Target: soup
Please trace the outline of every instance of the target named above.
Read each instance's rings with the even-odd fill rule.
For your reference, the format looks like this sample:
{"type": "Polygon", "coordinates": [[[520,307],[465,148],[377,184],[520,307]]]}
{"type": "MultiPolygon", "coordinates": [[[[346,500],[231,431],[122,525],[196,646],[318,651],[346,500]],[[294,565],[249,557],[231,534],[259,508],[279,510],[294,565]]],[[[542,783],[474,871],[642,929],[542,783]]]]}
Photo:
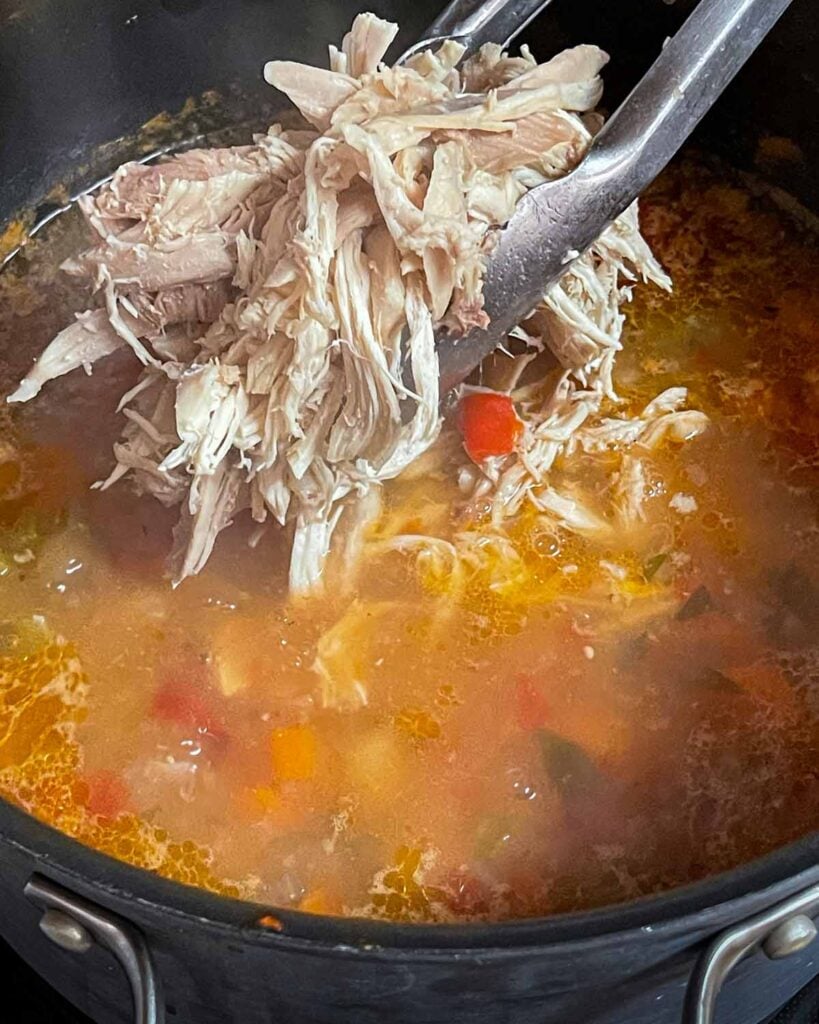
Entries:
{"type": "MultiPolygon", "coordinates": [[[[631,309],[619,384],[637,408],[666,383],[686,383],[712,427],[688,446],[651,453],[644,521],[637,532],[579,539],[525,514],[515,526],[515,564],[490,547],[455,580],[451,567],[374,545],[355,582],[327,598],[293,603],[285,593],[286,551],[270,539],[250,550],[242,524],[225,536],[205,572],[172,591],[160,574],[171,525],[153,500],[87,491],[108,457],[110,441],[96,416],[103,377],[71,380],[73,413],[56,397],[7,426],[2,477],[3,539],[0,784],[6,798],[89,845],[172,878],[229,894],[325,913],[369,914],[401,920],[495,919],[583,908],[657,891],[734,865],[814,829],[819,818],[816,628],[816,298],[811,275],[816,248],[760,200],[699,161],[668,171],[644,203],[645,229],[677,283],[671,298],[642,292],[631,309]]],[[[425,470],[389,485],[380,536],[467,532],[474,524],[451,514],[457,486],[447,468],[461,446],[458,428],[449,422],[425,470]]],[[[45,337],[76,299],[66,287],[58,291],[61,309],[41,298],[60,258],[77,245],[71,213],[46,229],[2,278],[5,330],[45,337]]],[[[603,518],[611,516],[611,495],[601,486],[612,453],[567,464],[603,518]]]]}
{"type": "MultiPolygon", "coordinates": [[[[83,255],[85,230],[75,207],[42,228],[0,276],[0,331],[9,359],[38,350],[88,304],[87,289],[57,268],[94,273],[108,304],[72,326],[81,344],[29,370],[14,399],[40,398],[6,415],[0,467],[0,793],[33,815],[95,848],[169,878],[224,894],[316,913],[436,922],[529,917],[632,899],[727,869],[816,829],[819,819],[816,751],[819,740],[819,549],[816,514],[817,378],[816,240],[727,170],[693,155],[666,173],[641,203],[642,232],[675,283],[673,293],[633,285],[638,274],[665,287],[665,274],[640,236],[633,208],[468,385],[440,430],[431,323],[445,316],[462,327],[481,322],[479,257],[488,231],[519,192],[568,169],[592,139],[603,54],[581,46],[545,65],[488,51],[462,74],[491,98],[466,108],[449,49],[368,90],[367,53],[347,44],[321,83],[353,109],[344,148],[325,143],[324,94],[300,93],[290,65],[273,67],[270,80],[294,91],[321,135],[273,130],[242,150],[200,150],[164,165],[124,169],[83,211],[100,239],[83,255]],[[398,156],[384,163],[356,121],[371,103],[401,104],[407,82],[444,104],[398,156]],[[554,85],[523,90],[525,114],[512,135],[522,167],[510,171],[503,118],[520,98],[515,81],[552,74],[571,113],[530,112],[534,98],[554,104],[554,85]],[[304,266],[264,263],[274,242],[264,231],[300,188],[309,195],[291,225],[304,266]],[[222,160],[241,195],[210,234],[201,226],[219,204],[189,204],[222,160]],[[289,170],[246,207],[264,153],[289,170]],[[340,160],[322,166],[312,198],[296,157],[320,151],[340,160]],[[533,159],[523,124],[530,115],[557,140],[533,159]],[[280,423],[306,407],[293,391],[314,375],[308,414],[286,438],[280,423]],[[398,381],[403,321],[409,325],[413,386],[398,381]],[[394,298],[385,267],[399,280],[401,315],[385,326],[394,298]],[[170,320],[168,292],[197,312],[170,320]],[[335,489],[324,505],[316,499],[331,465],[335,489]],[[367,332],[394,345],[355,351],[367,332]],[[169,242],[156,203],[179,221],[169,242]],[[166,306],[130,287],[135,274],[166,306]],[[167,291],[144,280],[177,274],[167,291]],[[169,550],[177,551],[172,587],[165,570],[169,550]],[[201,398],[214,401],[198,430],[201,398]]],[[[392,31],[365,15],[368,47],[392,31]]],[[[397,120],[378,127],[394,147],[397,120]]]]}

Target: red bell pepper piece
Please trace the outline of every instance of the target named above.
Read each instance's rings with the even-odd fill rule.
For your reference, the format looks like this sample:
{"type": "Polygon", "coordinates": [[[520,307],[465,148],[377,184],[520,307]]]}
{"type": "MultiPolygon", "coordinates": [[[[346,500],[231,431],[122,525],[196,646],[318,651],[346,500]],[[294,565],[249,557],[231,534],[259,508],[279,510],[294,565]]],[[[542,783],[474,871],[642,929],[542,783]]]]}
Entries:
{"type": "Polygon", "coordinates": [[[109,819],[114,818],[124,810],[129,798],[128,788],[118,774],[108,770],[101,770],[85,776],[84,781],[89,791],[85,802],[87,808],[92,814],[109,819]]]}
{"type": "Polygon", "coordinates": [[[467,453],[477,463],[490,457],[508,455],[513,451],[523,431],[523,423],[518,417],[511,398],[507,395],[493,392],[474,392],[464,395],[459,408],[459,423],[467,453]]]}

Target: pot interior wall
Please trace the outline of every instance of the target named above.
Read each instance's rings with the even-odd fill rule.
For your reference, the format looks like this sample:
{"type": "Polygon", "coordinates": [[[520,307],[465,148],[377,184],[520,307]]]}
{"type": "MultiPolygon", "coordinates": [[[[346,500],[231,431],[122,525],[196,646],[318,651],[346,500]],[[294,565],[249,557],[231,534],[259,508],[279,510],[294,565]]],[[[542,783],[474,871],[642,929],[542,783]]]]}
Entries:
{"type": "MultiPolygon", "coordinates": [[[[119,149],[89,157],[101,145],[131,134],[161,111],[176,113],[188,101],[215,89],[222,117],[262,124],[283,106],[259,75],[265,60],[280,56],[324,63],[327,41],[340,39],[360,5],[353,0],[310,0],[294,5],[265,0],[135,0],[128,4],[100,4],[92,0],[5,0],[0,7],[0,123],[0,221],[43,199],[55,185],[67,182],[74,188],[89,184],[131,152],[119,149]]],[[[818,30],[812,0],[796,0],[760,51],[750,62],[705,124],[701,137],[736,161],[752,167],[760,133],[796,137],[806,159],[762,168],[808,205],[817,198],[814,168],[819,157],[819,141],[802,114],[818,94],[815,54],[818,30]]],[[[587,0],[558,0],[527,30],[527,40],[542,54],[579,42],[597,42],[613,55],[606,73],[608,103],[614,104],[647,67],[665,37],[672,33],[693,5],[693,0],[622,0],[616,5],[587,0]]],[[[366,6],[402,25],[396,49],[416,37],[438,8],[435,0],[411,3],[378,1],[366,6]]],[[[201,109],[189,117],[191,132],[214,122],[201,109]]],[[[161,121],[141,141],[142,146],[163,142],[161,121]]]]}

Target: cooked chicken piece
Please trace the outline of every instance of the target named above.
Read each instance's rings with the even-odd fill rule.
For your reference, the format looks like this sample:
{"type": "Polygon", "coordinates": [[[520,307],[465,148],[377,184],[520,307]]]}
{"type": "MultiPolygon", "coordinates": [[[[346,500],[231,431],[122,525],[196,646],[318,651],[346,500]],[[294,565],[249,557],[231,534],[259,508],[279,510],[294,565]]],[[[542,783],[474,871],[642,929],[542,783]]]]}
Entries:
{"type": "Polygon", "coordinates": [[[400,347],[401,335],[405,322],[405,285],[401,270],[399,254],[386,227],[382,224],[378,224],[364,236],[363,248],[368,260],[370,276],[370,314],[379,345],[386,353],[390,372],[395,378],[399,375],[401,351],[400,347]]]}
{"type": "Polygon", "coordinates": [[[333,111],[359,87],[357,81],[348,75],[335,71],[328,71],[289,61],[268,61],[264,68],[264,77],[268,83],[286,94],[306,119],[322,132],[328,128],[333,111]]]}
{"type": "Polygon", "coordinates": [[[503,85],[535,67],[537,63],[526,46],[522,47],[520,57],[510,58],[498,44],[489,43],[480,48],[478,53],[471,57],[464,63],[462,71],[464,92],[485,92],[503,85]]]}
{"type": "Polygon", "coordinates": [[[227,302],[232,296],[233,290],[226,278],[215,282],[200,284],[186,284],[161,290],[151,294],[140,290],[132,292],[123,291],[122,296],[134,309],[139,318],[159,330],[169,325],[181,323],[209,324],[217,320],[227,302]]]}
{"type": "Polygon", "coordinates": [[[707,417],[699,411],[678,409],[687,400],[687,390],[683,388],[670,388],[647,405],[639,417],[627,418],[606,417],[591,426],[585,426],[571,438],[572,446],[578,446],[588,453],[638,444],[642,447],[650,449],[655,448],[665,439],[681,442],[691,439],[704,431],[709,423],[707,417]]]}
{"type": "Polygon", "coordinates": [[[442,137],[458,139],[463,144],[470,159],[475,166],[493,175],[526,167],[548,171],[550,177],[565,173],[577,164],[584,154],[592,137],[579,118],[564,111],[546,111],[527,116],[515,121],[510,132],[499,134],[474,130],[458,132],[441,132],[442,137]]]}
{"type": "Polygon", "coordinates": [[[375,73],[388,48],[397,34],[398,26],[384,21],[371,13],[362,13],[355,18],[351,30],[343,38],[341,52],[344,57],[344,72],[356,78],[375,73]]]}
{"type": "Polygon", "coordinates": [[[630,454],[625,454],[621,462],[620,470],[615,483],[615,509],[619,524],[625,529],[629,529],[645,519],[645,511],[644,507],[646,486],[645,473],[642,460],[630,454]]]}
{"type": "MultiPolygon", "coordinates": [[[[301,594],[318,588],[335,532],[345,549],[347,578],[380,504],[380,487],[428,452],[441,430],[435,327],[461,331],[487,323],[482,291],[486,254],[522,196],[543,181],[568,173],[582,158],[602,120],[596,112],[606,55],[595,46],[576,46],[539,65],[526,48],[513,58],[491,44],[462,64],[463,47],[452,40],[395,68],[382,64],[397,27],[370,14],[361,14],[324,70],[282,60],[266,64],[265,79],[288,96],[313,128],[285,130],[276,125],[247,146],[192,150],[155,164],[126,164],[98,192],[80,201],[94,241],[90,249],[65,263],[66,272],[85,277],[104,302],[58,335],[10,399],[25,402],[47,381],[127,345],[144,367],[137,383],[120,401],[125,427],[106,486],[131,473],[138,488],[182,509],[173,556],[176,582],[203,568],[219,532],[244,508],[261,525],[269,518],[292,529],[290,591],[301,594]]],[[[399,545],[461,580],[478,571],[500,588],[515,582],[517,552],[504,527],[529,501],[547,523],[578,533],[604,533],[613,527],[553,475],[565,459],[577,453],[624,451],[614,499],[621,524],[640,518],[644,471],[636,451],[696,435],[708,421],[685,407],[685,389],[669,389],[633,418],[618,414],[612,367],[622,344],[623,306],[639,278],[667,289],[671,284],[640,234],[635,203],[571,266],[514,336],[528,348],[506,380],[524,429],[513,453],[462,469],[460,481],[474,507],[490,508],[491,525],[442,538],[404,538],[399,545]],[[552,353],[539,379],[518,383],[534,351],[552,353]]],[[[361,698],[352,672],[340,682],[326,645],[317,662],[329,703],[361,698]]]]}
{"type": "Polygon", "coordinates": [[[144,241],[130,243],[115,239],[64,263],[61,268],[69,274],[98,280],[104,270],[115,285],[136,285],[149,292],[185,284],[206,283],[232,276],[235,266],[235,247],[226,236],[218,232],[186,236],[150,244],[144,241]]]}
{"type": "Polygon", "coordinates": [[[219,149],[194,149],[156,164],[126,163],[118,169],[105,189],[96,200],[96,208],[108,217],[145,220],[155,211],[157,202],[166,194],[170,185],[177,182],[206,182],[232,174],[241,174],[257,178],[257,183],[264,181],[264,159],[251,145],[219,149]]]}
{"type": "MultiPolygon", "coordinates": [[[[75,322],[64,329],[55,337],[11,395],[7,397],[7,402],[26,402],[37,395],[45,383],[81,367],[90,373],[93,363],[121,348],[124,342],[111,325],[105,310],[99,309],[78,314],[75,322]]],[[[147,333],[148,325],[134,321],[131,328],[138,332],[147,333]]]]}
{"type": "Polygon", "coordinates": [[[213,475],[198,478],[196,484],[191,486],[190,497],[174,533],[174,550],[171,563],[178,567],[175,574],[175,584],[188,576],[197,574],[205,565],[210,555],[219,532],[231,523],[232,517],[241,506],[241,496],[245,488],[240,471],[222,462],[213,475]]]}
{"type": "Polygon", "coordinates": [[[575,497],[559,493],[553,488],[548,486],[536,491],[529,491],[529,498],[537,509],[554,517],[558,524],[571,531],[584,535],[603,537],[612,530],[610,524],[580,503],[575,497]]]}

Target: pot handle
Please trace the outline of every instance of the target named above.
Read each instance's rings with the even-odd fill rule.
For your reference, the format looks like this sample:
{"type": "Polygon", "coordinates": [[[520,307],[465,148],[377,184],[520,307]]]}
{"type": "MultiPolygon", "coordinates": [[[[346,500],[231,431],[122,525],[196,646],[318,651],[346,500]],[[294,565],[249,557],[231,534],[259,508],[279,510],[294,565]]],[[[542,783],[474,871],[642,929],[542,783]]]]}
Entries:
{"type": "Polygon", "coordinates": [[[134,1024],[164,1024],[165,1017],[158,980],[150,952],[141,933],[129,923],[44,877],[34,873],[24,888],[24,893],[29,900],[45,910],[40,922],[40,928],[51,941],[70,952],[84,953],[96,942],[110,951],[119,962],[129,982],[132,993],[134,1013],[134,1024]]]}
{"type": "Polygon", "coordinates": [[[699,958],[688,985],[683,1014],[683,1024],[714,1024],[717,998],[724,982],[731,970],[748,955],[760,949],[771,959],[781,959],[800,951],[810,944],[817,936],[817,928],[812,919],[819,911],[819,885],[813,885],[772,908],[725,930],[713,940],[699,958]]]}

